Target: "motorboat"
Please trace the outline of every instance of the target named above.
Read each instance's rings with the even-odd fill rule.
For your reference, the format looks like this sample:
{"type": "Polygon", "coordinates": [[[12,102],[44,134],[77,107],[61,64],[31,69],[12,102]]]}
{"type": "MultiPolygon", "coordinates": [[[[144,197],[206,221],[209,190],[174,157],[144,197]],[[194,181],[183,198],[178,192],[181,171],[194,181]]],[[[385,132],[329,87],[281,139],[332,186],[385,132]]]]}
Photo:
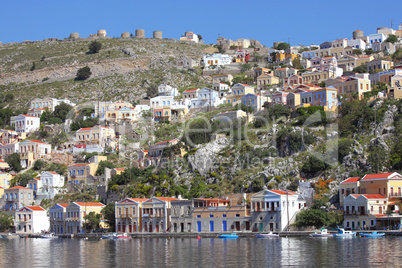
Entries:
{"type": "Polygon", "coordinates": [[[380,237],[385,236],[385,233],[379,233],[375,231],[373,232],[366,233],[362,232],[359,235],[362,237],[380,237]]]}
{"type": "Polygon", "coordinates": [[[311,237],[333,237],[333,234],[328,233],[328,230],[324,228],[320,228],[322,229],[319,231],[317,231],[311,234],[308,235],[311,237]]]}
{"type": "Polygon", "coordinates": [[[334,237],[356,237],[356,232],[350,231],[348,231],[342,228],[339,228],[337,233],[333,234],[334,237]]]}
{"type": "Polygon", "coordinates": [[[279,237],[279,235],[278,234],[274,234],[271,230],[269,233],[260,233],[256,234],[256,238],[266,238],[279,237]]]}
{"type": "Polygon", "coordinates": [[[1,237],[3,239],[9,239],[20,238],[20,236],[14,233],[10,233],[6,234],[2,234],[1,237]]]}
{"type": "Polygon", "coordinates": [[[102,235],[101,239],[118,239],[118,237],[117,233],[113,233],[113,234],[102,235]]]}
{"type": "Polygon", "coordinates": [[[121,235],[116,236],[119,238],[117,239],[131,239],[133,238],[126,233],[124,233],[121,235]]]}
{"type": "Polygon", "coordinates": [[[58,237],[59,236],[55,236],[54,233],[45,233],[47,234],[42,234],[40,237],[40,238],[45,239],[57,239],[58,237]]]}
{"type": "Polygon", "coordinates": [[[231,239],[236,239],[240,237],[235,233],[231,233],[233,234],[222,234],[218,236],[218,238],[231,239]]]}

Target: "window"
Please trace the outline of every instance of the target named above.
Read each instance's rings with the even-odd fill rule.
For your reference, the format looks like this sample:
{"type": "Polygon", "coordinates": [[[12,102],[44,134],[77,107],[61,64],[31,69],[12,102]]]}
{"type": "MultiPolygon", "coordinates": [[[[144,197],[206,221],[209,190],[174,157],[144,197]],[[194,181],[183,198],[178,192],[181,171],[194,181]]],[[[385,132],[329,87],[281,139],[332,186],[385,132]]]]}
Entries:
{"type": "Polygon", "coordinates": [[[239,217],[240,217],[240,214],[237,214],[234,216],[239,217]]]}
{"type": "Polygon", "coordinates": [[[31,193],[28,194],[28,198],[30,201],[31,197],[31,193]]]}
{"type": "Polygon", "coordinates": [[[201,215],[197,215],[197,218],[201,218],[201,215]]]}

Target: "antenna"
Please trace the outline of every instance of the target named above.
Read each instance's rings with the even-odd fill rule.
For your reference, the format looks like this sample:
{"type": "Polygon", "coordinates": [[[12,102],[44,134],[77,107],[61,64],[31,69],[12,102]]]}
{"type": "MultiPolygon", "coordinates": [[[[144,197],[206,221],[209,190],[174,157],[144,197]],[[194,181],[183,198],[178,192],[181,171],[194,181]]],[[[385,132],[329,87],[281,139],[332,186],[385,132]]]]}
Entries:
{"type": "Polygon", "coordinates": [[[391,20],[391,30],[393,27],[393,20],[391,20]]]}

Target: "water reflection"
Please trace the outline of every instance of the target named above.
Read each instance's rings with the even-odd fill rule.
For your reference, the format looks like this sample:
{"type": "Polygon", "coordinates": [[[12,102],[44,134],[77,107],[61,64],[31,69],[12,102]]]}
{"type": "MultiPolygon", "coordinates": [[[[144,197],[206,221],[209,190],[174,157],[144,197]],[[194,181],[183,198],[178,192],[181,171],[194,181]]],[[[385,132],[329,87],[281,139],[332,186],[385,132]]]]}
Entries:
{"type": "Polygon", "coordinates": [[[378,239],[362,238],[345,239],[329,238],[280,238],[258,239],[253,238],[231,239],[184,239],[180,238],[162,239],[138,239],[113,241],[109,240],[91,241],[76,239],[57,239],[53,240],[39,239],[20,239],[0,240],[0,267],[143,267],[254,267],[321,267],[326,266],[369,267],[373,266],[390,267],[399,267],[402,258],[399,253],[402,237],[387,237],[378,239]]]}

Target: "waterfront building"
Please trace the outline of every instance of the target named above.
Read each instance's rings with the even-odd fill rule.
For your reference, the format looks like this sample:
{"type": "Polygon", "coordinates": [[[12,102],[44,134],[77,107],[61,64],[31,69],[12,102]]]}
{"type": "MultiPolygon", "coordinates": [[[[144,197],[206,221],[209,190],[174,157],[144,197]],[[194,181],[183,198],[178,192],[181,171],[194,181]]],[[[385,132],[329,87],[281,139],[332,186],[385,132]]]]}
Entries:
{"type": "Polygon", "coordinates": [[[177,200],[176,198],[168,197],[152,197],[142,203],[142,231],[152,233],[160,233],[158,232],[164,233],[170,231],[171,213],[171,201],[177,200]]]}
{"type": "Polygon", "coordinates": [[[41,233],[41,231],[49,231],[49,219],[46,210],[39,206],[25,206],[15,211],[15,226],[17,234],[30,234],[41,233]]]}
{"type": "MultiPolygon", "coordinates": [[[[66,207],[65,228],[67,234],[83,233],[86,230],[84,225],[85,221],[84,217],[90,213],[90,212],[94,212],[96,216],[96,214],[101,214],[101,210],[106,206],[99,202],[73,202],[66,207]]],[[[100,223],[101,227],[106,226],[102,218],[100,223]]]]}
{"type": "Polygon", "coordinates": [[[360,177],[352,177],[345,180],[340,183],[339,195],[340,207],[343,208],[344,203],[344,199],[350,195],[351,194],[357,194],[359,193],[360,177]]]}
{"type": "Polygon", "coordinates": [[[139,232],[142,230],[142,203],[148,199],[142,198],[125,198],[115,204],[115,216],[116,232],[124,232],[128,233],[139,232]]]}
{"type": "Polygon", "coordinates": [[[207,199],[197,198],[193,199],[194,207],[192,213],[193,217],[192,232],[225,232],[246,231],[250,230],[250,209],[245,205],[229,206],[229,200],[223,199],[207,199]]]}
{"type": "Polygon", "coordinates": [[[289,226],[296,220],[296,216],[298,212],[305,208],[306,204],[305,200],[301,196],[294,192],[286,190],[266,190],[266,189],[251,196],[251,224],[254,231],[264,232],[275,231],[283,231],[288,230],[289,226]]]}
{"type": "Polygon", "coordinates": [[[57,203],[49,209],[50,228],[49,232],[56,234],[65,234],[66,232],[66,220],[65,222],[66,214],[66,208],[71,204],[67,203],[57,203]]]}

